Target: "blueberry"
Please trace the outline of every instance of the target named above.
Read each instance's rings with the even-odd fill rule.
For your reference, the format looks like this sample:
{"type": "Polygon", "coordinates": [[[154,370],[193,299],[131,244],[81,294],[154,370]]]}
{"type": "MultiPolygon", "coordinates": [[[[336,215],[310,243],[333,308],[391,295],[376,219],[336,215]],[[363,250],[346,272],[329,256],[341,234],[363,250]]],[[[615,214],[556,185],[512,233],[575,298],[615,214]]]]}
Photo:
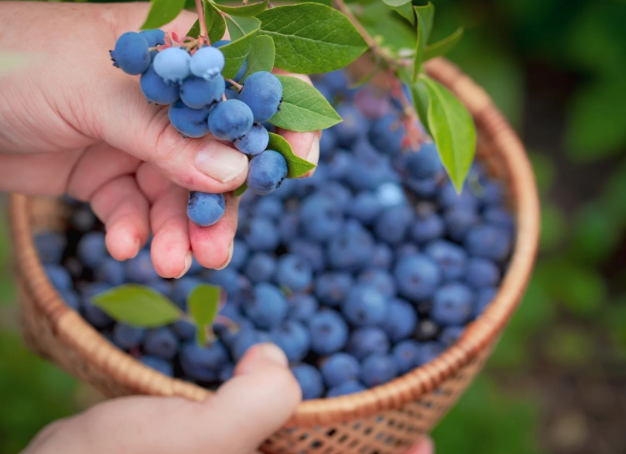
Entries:
{"type": "Polygon", "coordinates": [[[252,111],[256,122],[263,122],[269,120],[274,114],[278,112],[280,104],[282,101],[283,90],[279,79],[274,75],[265,71],[258,71],[247,77],[238,98],[247,104],[252,111]]]}
{"type": "Polygon", "coordinates": [[[83,311],[83,315],[88,322],[95,327],[103,329],[109,326],[113,321],[113,319],[98,307],[91,302],[92,297],[109,290],[112,288],[109,284],[101,283],[94,283],[86,285],[81,294],[81,304],[83,311]]]}
{"type": "Polygon", "coordinates": [[[349,273],[341,272],[325,272],[317,277],[315,283],[315,293],[321,302],[329,306],[338,306],[344,302],[347,298],[348,293],[352,287],[353,283],[353,278],[349,273]]]}
{"type": "Polygon", "coordinates": [[[497,293],[497,289],[492,287],[487,287],[479,290],[476,297],[475,306],[473,312],[473,317],[477,317],[483,313],[486,308],[492,301],[497,293]]]}
{"type": "Polygon", "coordinates": [[[433,176],[442,169],[441,161],[436,147],[434,143],[422,143],[418,151],[407,153],[405,166],[409,177],[413,178],[422,179],[428,178],[433,176]]]}
{"type": "Polygon", "coordinates": [[[176,334],[178,338],[184,341],[194,340],[196,335],[196,326],[192,322],[185,320],[178,320],[172,324],[172,331],[176,334]]]}
{"type": "Polygon", "coordinates": [[[231,43],[231,41],[226,39],[224,39],[216,42],[212,43],[212,47],[217,48],[219,48],[223,46],[231,43]]]}
{"type": "Polygon", "coordinates": [[[479,220],[477,213],[473,208],[467,208],[456,206],[447,210],[444,215],[444,220],[447,227],[448,236],[454,241],[461,242],[471,227],[477,224],[479,220]]]}
{"type": "Polygon", "coordinates": [[[478,289],[488,287],[493,287],[498,284],[500,277],[500,271],[497,265],[491,260],[480,258],[472,258],[467,262],[465,280],[471,287],[478,289]]]}
{"type": "Polygon", "coordinates": [[[369,132],[369,138],[372,144],[381,152],[393,156],[401,154],[403,142],[405,138],[405,129],[400,118],[394,114],[388,113],[373,122],[369,132]]]}
{"type": "Polygon", "coordinates": [[[189,65],[190,72],[197,77],[208,81],[217,78],[223,69],[225,63],[225,59],[223,53],[215,47],[207,46],[199,49],[194,53],[190,60],[189,65]]]}
{"type": "Polygon", "coordinates": [[[411,227],[411,238],[416,242],[420,244],[426,243],[440,238],[443,236],[445,229],[445,225],[441,217],[435,213],[431,213],[424,216],[419,215],[411,227]]]}
{"type": "Polygon", "coordinates": [[[374,241],[370,232],[353,224],[346,222],[340,232],[329,241],[327,250],[329,263],[336,269],[353,271],[362,268],[367,264],[374,246],[374,241]]]}
{"type": "Polygon", "coordinates": [[[393,261],[393,253],[390,247],[387,244],[381,243],[375,246],[372,252],[371,261],[373,266],[378,268],[385,269],[390,269],[393,261]]]}
{"type": "Polygon", "coordinates": [[[377,196],[373,193],[369,191],[363,191],[358,194],[348,208],[347,213],[353,218],[366,225],[371,224],[378,216],[382,209],[382,206],[377,196]]]}
{"type": "Polygon", "coordinates": [[[165,45],[165,32],[159,29],[151,29],[147,30],[144,30],[139,33],[147,40],[149,47],[155,47],[158,45],[165,45]]]}
{"type": "Polygon", "coordinates": [[[435,293],[433,297],[433,304],[431,316],[434,321],[442,325],[462,325],[470,319],[475,301],[475,295],[466,285],[456,282],[441,286],[435,293]]]}
{"type": "Polygon", "coordinates": [[[440,188],[437,195],[437,199],[441,208],[446,209],[451,208],[456,206],[465,208],[466,209],[477,209],[478,205],[478,201],[467,187],[467,184],[463,188],[461,194],[457,193],[456,189],[452,183],[449,180],[445,185],[440,188]]]}
{"type": "Polygon", "coordinates": [[[36,234],[34,238],[34,243],[40,259],[43,264],[56,264],[60,262],[67,242],[65,236],[55,232],[44,232],[36,234]]]}
{"type": "Polygon", "coordinates": [[[508,256],[511,250],[512,244],[511,234],[507,231],[499,227],[488,224],[480,224],[471,228],[467,234],[464,241],[464,245],[469,254],[478,257],[499,261],[505,260],[508,256]]]}
{"type": "Polygon", "coordinates": [[[185,276],[175,281],[171,289],[171,294],[170,296],[174,303],[182,310],[186,311],[187,307],[187,300],[192,291],[199,285],[202,283],[198,278],[185,276]]]}
{"type": "Polygon", "coordinates": [[[288,319],[308,323],[310,318],[318,311],[319,305],[315,297],[313,295],[296,293],[289,296],[288,299],[289,308],[287,316],[288,319]]]}
{"type": "Polygon", "coordinates": [[[154,356],[143,356],[139,358],[141,363],[148,367],[157,371],[167,376],[172,377],[173,375],[173,368],[170,362],[158,357],[154,356]]]}
{"type": "Polygon", "coordinates": [[[233,245],[233,252],[229,266],[234,268],[240,270],[246,262],[248,258],[249,254],[249,249],[246,243],[236,238],[233,245]]]}
{"type": "Polygon", "coordinates": [[[352,203],[352,192],[348,187],[341,183],[334,181],[327,181],[326,184],[321,185],[318,189],[317,193],[325,196],[329,198],[333,199],[334,203],[344,212],[352,203]]]}
{"type": "Polygon", "coordinates": [[[231,341],[231,354],[234,360],[239,361],[252,346],[264,342],[261,334],[252,327],[246,327],[237,332],[231,341]]]}
{"type": "Polygon", "coordinates": [[[383,211],[376,221],[374,229],[378,238],[390,244],[399,244],[406,238],[408,230],[412,223],[414,218],[414,209],[409,206],[394,206],[383,211]]]}
{"type": "Polygon", "coordinates": [[[179,98],[179,88],[177,85],[167,84],[155,71],[152,65],[140,76],[140,87],[145,98],[150,102],[162,105],[168,105],[176,102],[179,98]]]}
{"type": "Polygon", "coordinates": [[[203,227],[207,227],[215,224],[221,219],[225,211],[225,200],[223,194],[212,194],[195,191],[190,191],[187,207],[187,217],[195,224],[203,227]]]}
{"type": "Polygon", "coordinates": [[[232,268],[225,268],[221,270],[211,270],[207,279],[208,283],[218,286],[225,290],[228,297],[236,297],[242,290],[242,280],[240,275],[232,268]]]}
{"type": "Polygon", "coordinates": [[[337,141],[340,146],[346,147],[350,147],[355,140],[360,136],[364,135],[368,128],[368,122],[356,108],[347,104],[345,104],[340,106],[336,109],[343,121],[332,127],[332,131],[337,137],[337,141]]]}
{"type": "Polygon", "coordinates": [[[108,256],[99,267],[95,271],[95,278],[100,281],[116,286],[122,285],[126,280],[126,271],[123,263],[108,256]]]}
{"type": "Polygon", "coordinates": [[[162,327],[148,331],[143,341],[143,348],[146,353],[150,355],[157,356],[161,358],[169,360],[173,359],[177,352],[178,344],[177,338],[171,329],[167,327],[162,327]]]}
{"type": "Polygon", "coordinates": [[[84,265],[91,268],[96,268],[104,261],[107,256],[107,251],[105,243],[105,235],[101,232],[89,232],[80,239],[77,246],[77,255],[84,265]]]}
{"type": "Polygon", "coordinates": [[[355,92],[354,99],[354,104],[366,117],[376,119],[386,114],[390,108],[390,104],[388,96],[386,96],[369,87],[362,87],[355,92]]]}
{"type": "Polygon", "coordinates": [[[352,160],[351,166],[351,170],[347,173],[345,177],[347,181],[354,190],[359,191],[368,189],[375,190],[383,184],[387,182],[396,180],[397,178],[387,158],[376,154],[372,156],[360,157],[352,160]]]}
{"type": "Polygon", "coordinates": [[[501,205],[504,201],[504,189],[502,184],[498,181],[486,181],[488,182],[481,183],[479,191],[477,191],[477,197],[480,201],[483,206],[487,207],[501,205]]]}
{"type": "Polygon", "coordinates": [[[115,48],[111,53],[111,57],[116,67],[118,67],[128,74],[135,75],[139,75],[148,69],[151,60],[150,56],[149,43],[145,36],[139,33],[132,32],[128,32],[121,35],[116,42],[115,48]]]}
{"type": "Polygon", "coordinates": [[[167,83],[174,84],[179,84],[190,75],[190,63],[191,57],[185,49],[178,47],[170,47],[158,52],[154,59],[153,63],[155,72],[167,83]]]}
{"type": "Polygon", "coordinates": [[[430,198],[434,196],[437,192],[438,186],[438,180],[435,176],[430,178],[423,179],[411,178],[407,178],[404,182],[408,188],[412,190],[416,195],[426,198],[430,198]]]}
{"type": "Polygon", "coordinates": [[[288,168],[284,157],[276,151],[272,150],[267,150],[262,153],[253,157],[250,162],[247,180],[247,184],[249,189],[256,194],[261,195],[266,195],[276,190],[287,176],[288,168]]]}
{"type": "Polygon", "coordinates": [[[324,390],[322,377],[319,371],[314,367],[308,364],[299,364],[291,367],[291,370],[298,382],[302,391],[303,400],[315,399],[321,397],[324,390]]]}
{"type": "Polygon", "coordinates": [[[382,326],[392,342],[397,342],[408,337],[414,332],[417,321],[417,315],[413,306],[405,300],[395,299],[390,302],[388,308],[387,317],[382,326]]]}
{"type": "Polygon", "coordinates": [[[281,219],[283,217],[284,209],[283,201],[277,197],[273,196],[261,197],[256,204],[253,209],[253,214],[256,216],[265,216],[265,217],[277,220],[281,219]]]}
{"type": "MultiPolygon", "coordinates": [[[[329,158],[325,168],[327,168],[328,176],[334,179],[341,179],[345,177],[351,170],[353,160],[352,155],[348,152],[344,150],[339,149],[329,158]]],[[[318,170],[323,167],[319,165],[318,170]]],[[[330,130],[326,130],[325,132],[332,131],[330,130]]]]}
{"type": "Polygon", "coordinates": [[[419,342],[424,342],[436,339],[438,336],[440,331],[439,328],[433,321],[427,319],[418,321],[415,332],[414,331],[414,336],[419,342]]]}
{"type": "Polygon", "coordinates": [[[467,260],[467,253],[459,246],[451,242],[444,240],[438,240],[426,245],[425,253],[439,264],[442,274],[443,279],[448,281],[462,278],[465,272],[467,260]]]}
{"type": "Polygon", "coordinates": [[[251,110],[246,104],[239,100],[235,99],[220,102],[210,113],[208,122],[211,133],[219,139],[233,141],[242,137],[250,130],[253,124],[253,118],[251,110]]]}
{"type": "Polygon", "coordinates": [[[359,328],[352,332],[348,341],[347,352],[359,360],[361,360],[374,353],[379,353],[384,354],[388,352],[390,347],[390,342],[386,334],[381,328],[371,326],[369,327],[359,328]]]}
{"type": "Polygon", "coordinates": [[[231,88],[226,88],[224,92],[224,94],[227,100],[234,99],[238,99],[238,92],[234,90],[231,88]]]}
{"type": "Polygon", "coordinates": [[[420,365],[425,364],[433,360],[442,354],[445,349],[443,345],[438,342],[429,342],[422,345],[420,359],[420,365]]]}
{"type": "Polygon", "coordinates": [[[376,353],[369,356],[362,362],[361,379],[364,384],[369,387],[374,387],[385,383],[395,378],[398,374],[398,367],[394,359],[391,355],[380,354],[376,353]]]}
{"type": "Polygon", "coordinates": [[[327,386],[330,388],[338,386],[348,381],[357,380],[360,373],[360,365],[358,360],[354,356],[341,352],[332,355],[325,359],[321,365],[320,370],[327,386]]]}
{"type": "Polygon", "coordinates": [[[149,251],[144,249],[139,252],[135,257],[125,262],[126,270],[126,275],[129,282],[147,284],[160,278],[155,270],[149,251]]]}
{"type": "Polygon", "coordinates": [[[337,92],[345,91],[349,83],[345,73],[341,70],[336,70],[331,72],[324,74],[323,78],[323,82],[329,86],[333,90],[337,92]]]}
{"type": "Polygon", "coordinates": [[[380,292],[383,296],[387,298],[395,296],[396,292],[396,287],[392,276],[387,270],[375,268],[371,268],[362,272],[358,277],[357,282],[359,283],[370,284],[380,292]]]}
{"type": "Polygon", "coordinates": [[[392,354],[399,369],[399,373],[403,374],[419,366],[421,362],[422,347],[421,347],[420,343],[414,340],[409,339],[400,342],[392,348],[392,354]]]}
{"type": "Polygon", "coordinates": [[[120,348],[126,350],[139,346],[142,342],[146,334],[146,329],[132,326],[122,323],[117,323],[113,330],[113,339],[115,344],[120,348]]]}
{"type": "Polygon", "coordinates": [[[246,314],[259,329],[268,329],[279,325],[282,320],[286,317],[288,309],[288,305],[284,294],[276,287],[267,283],[260,283],[254,288],[252,297],[248,299],[244,302],[244,310],[246,314]]]}
{"type": "Polygon", "coordinates": [[[168,113],[170,122],[175,129],[185,137],[198,138],[206,136],[209,132],[208,118],[214,106],[205,107],[201,109],[193,109],[187,106],[179,99],[169,107],[168,113]]]}
{"type": "Polygon", "coordinates": [[[394,275],[399,292],[403,296],[412,301],[416,301],[428,298],[434,293],[442,279],[442,275],[441,270],[436,262],[429,257],[421,254],[417,254],[399,259],[394,269],[394,275]]]}
{"type": "Polygon", "coordinates": [[[313,240],[322,242],[328,240],[339,232],[343,224],[343,217],[340,209],[333,199],[324,195],[316,193],[307,197],[303,202],[300,209],[301,226],[309,238],[313,240]]]}
{"type": "Polygon", "coordinates": [[[272,342],[282,349],[290,362],[297,362],[303,360],[310,348],[310,335],[308,329],[304,327],[301,323],[293,320],[285,320],[277,327],[271,330],[270,335],[272,342]]]}
{"type": "Polygon", "coordinates": [[[196,342],[192,341],[187,343],[182,346],[180,354],[180,361],[181,367],[185,375],[192,379],[202,381],[215,381],[219,376],[220,369],[229,362],[228,353],[222,342],[218,341],[211,342],[204,346],[200,346],[196,342]]]}
{"type": "Polygon", "coordinates": [[[314,272],[320,272],[325,268],[326,264],[324,253],[324,251],[319,244],[309,241],[296,238],[289,245],[290,252],[306,260],[308,264],[314,272]]]}
{"type": "Polygon", "coordinates": [[[245,275],[254,283],[270,281],[276,272],[276,259],[264,252],[257,252],[252,255],[245,267],[245,275]]]}
{"type": "Polygon", "coordinates": [[[412,256],[418,254],[420,251],[417,245],[413,243],[405,243],[397,247],[395,254],[398,261],[402,258],[412,256]]]}
{"type": "Polygon", "coordinates": [[[79,311],[80,307],[80,298],[76,292],[71,289],[66,290],[62,290],[58,291],[60,296],[67,306],[76,311],[79,311]]]}
{"type": "Polygon", "coordinates": [[[348,321],[355,326],[368,326],[382,324],[385,320],[387,316],[388,306],[384,295],[372,284],[365,284],[359,283],[350,290],[347,300],[342,307],[342,311],[348,321]]]}
{"type": "Polygon", "coordinates": [[[312,316],[309,322],[309,326],[311,342],[311,350],[316,353],[322,355],[329,355],[340,350],[345,346],[348,339],[348,326],[342,317],[335,311],[328,309],[323,309],[312,316]]]}
{"type": "Polygon", "coordinates": [[[223,76],[216,76],[209,80],[203,78],[191,76],[184,80],[180,87],[180,99],[189,107],[195,109],[201,109],[215,104],[220,101],[225,90],[225,82],[223,76]]]}
{"type": "Polygon", "coordinates": [[[234,373],[235,365],[232,363],[227,363],[227,364],[223,366],[220,370],[219,375],[219,381],[223,383],[229,380],[233,377],[234,373]]]}
{"type": "Polygon", "coordinates": [[[62,267],[58,265],[50,264],[44,266],[44,270],[50,282],[58,291],[69,290],[72,288],[72,281],[70,276],[68,272],[62,267]]]}
{"type": "Polygon", "coordinates": [[[334,92],[332,88],[327,84],[322,81],[314,81],[314,85],[317,90],[326,98],[328,102],[332,104],[334,99],[334,92]]]}
{"type": "Polygon", "coordinates": [[[508,231],[513,232],[515,223],[513,218],[510,213],[509,213],[502,208],[492,207],[485,210],[483,214],[483,218],[484,222],[503,228],[508,231]]]}
{"type": "Polygon", "coordinates": [[[456,326],[448,326],[443,329],[439,336],[439,340],[443,345],[447,347],[451,346],[456,343],[463,333],[465,328],[456,326]]]}
{"type": "Polygon", "coordinates": [[[260,154],[267,148],[269,141],[269,134],[266,128],[262,124],[255,123],[246,134],[234,141],[235,147],[240,151],[248,155],[254,156],[260,154]]]}
{"type": "Polygon", "coordinates": [[[240,82],[243,77],[246,73],[247,72],[248,64],[247,60],[245,60],[242,65],[233,79],[236,82],[240,82]]]}
{"type": "Polygon", "coordinates": [[[280,187],[275,191],[274,195],[284,200],[288,199],[288,198],[293,196],[297,189],[301,180],[297,179],[285,179],[282,183],[280,187]]]}
{"type": "Polygon", "coordinates": [[[336,397],[352,394],[364,391],[367,389],[357,381],[347,381],[336,387],[329,389],[326,395],[327,398],[336,397]]]}
{"type": "Polygon", "coordinates": [[[335,149],[337,141],[337,137],[333,130],[329,129],[324,130],[320,139],[320,158],[324,159],[332,155],[335,149]]]}
{"type": "Polygon", "coordinates": [[[299,256],[291,254],[287,254],[280,257],[278,261],[277,276],[277,280],[278,284],[289,289],[291,291],[301,291],[311,285],[313,278],[312,270],[306,261],[306,260],[299,256]]]}
{"type": "Polygon", "coordinates": [[[245,230],[244,237],[250,249],[254,251],[274,251],[280,242],[280,238],[279,233],[274,223],[270,219],[263,217],[254,217],[248,224],[245,230]]]}
{"type": "MultiPolygon", "coordinates": [[[[279,221],[279,226],[278,226],[282,242],[286,244],[298,237],[299,231],[300,219],[298,213],[292,212],[293,213],[288,213],[282,216],[279,221]]],[[[264,197],[265,200],[270,197],[264,197]]],[[[294,181],[292,180],[285,180],[288,181],[294,181]]]]}

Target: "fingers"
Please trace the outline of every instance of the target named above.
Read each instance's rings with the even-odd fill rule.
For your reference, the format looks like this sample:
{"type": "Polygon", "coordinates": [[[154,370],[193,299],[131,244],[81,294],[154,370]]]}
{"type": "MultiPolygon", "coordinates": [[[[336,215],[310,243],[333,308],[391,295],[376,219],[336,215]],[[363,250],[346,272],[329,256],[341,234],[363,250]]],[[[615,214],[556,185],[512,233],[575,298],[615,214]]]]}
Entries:
{"type": "Polygon", "coordinates": [[[101,187],[94,193],[91,202],[93,210],[106,226],[106,245],[112,257],[121,261],[134,257],[139,251],[141,247],[147,240],[149,233],[149,224],[148,220],[149,206],[148,202],[132,176],[121,176],[112,180],[101,187]]]}
{"type": "Polygon", "coordinates": [[[214,225],[207,227],[201,227],[189,222],[189,230],[192,249],[197,260],[201,265],[207,268],[218,269],[224,268],[230,261],[233,251],[233,242],[237,226],[239,198],[234,197],[232,193],[224,194],[226,203],[226,208],[223,217],[214,225]]]}
{"type": "Polygon", "coordinates": [[[407,454],[434,454],[435,450],[433,441],[430,437],[426,435],[421,438],[417,443],[410,448],[407,454]]]}

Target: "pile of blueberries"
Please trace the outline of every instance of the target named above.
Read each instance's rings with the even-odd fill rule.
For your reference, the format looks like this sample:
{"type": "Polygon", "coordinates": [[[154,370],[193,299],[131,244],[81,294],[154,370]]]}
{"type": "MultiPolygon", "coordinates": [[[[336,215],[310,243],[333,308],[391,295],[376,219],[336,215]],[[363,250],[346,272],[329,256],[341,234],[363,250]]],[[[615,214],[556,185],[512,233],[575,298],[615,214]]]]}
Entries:
{"type": "Polygon", "coordinates": [[[163,280],[156,275],[147,248],[125,263],[114,261],[106,252],[102,229],[87,206],[75,205],[68,235],[47,232],[36,236],[36,244],[51,281],[68,303],[114,344],[160,372],[213,388],[231,377],[236,363],[255,343],[270,341],[284,350],[306,399],[345,395],[383,384],[437,357],[460,337],[466,325],[480,315],[494,296],[508,262],[514,238],[514,220],[506,208],[503,186],[475,163],[459,196],[446,175],[434,145],[426,139],[417,153],[405,149],[404,122],[394,101],[367,87],[348,91],[344,73],[334,72],[316,81],[318,88],[334,104],[345,121],[322,133],[320,164],[312,178],[285,181],[273,194],[261,198],[249,191],[242,196],[232,262],[222,271],[208,270],[194,264],[187,275],[177,280],[163,280]],[[214,327],[216,339],[201,347],[194,339],[195,327],[184,320],[150,331],[115,322],[90,302],[90,296],[127,281],[148,285],[169,296],[184,311],[187,298],[194,287],[203,281],[223,287],[228,298],[214,327]]]}
{"type": "MultiPolygon", "coordinates": [[[[251,158],[247,182],[249,190],[261,195],[268,194],[277,188],[287,176],[287,163],[279,152],[267,149],[269,141],[268,129],[273,130],[273,126],[266,122],[279,111],[282,100],[282,86],[278,78],[269,72],[261,71],[250,74],[245,80],[240,90],[238,82],[246,75],[247,61],[232,80],[227,82],[221,74],[225,64],[225,58],[219,48],[231,41],[224,40],[197,48],[186,45],[185,41],[176,43],[161,30],[156,29],[139,32],[127,32],[120,36],[110,54],[115,66],[132,75],[140,75],[140,87],[148,102],[169,106],[168,110],[170,123],[185,137],[198,138],[211,134],[218,139],[231,142],[235,148],[251,158]]],[[[222,194],[198,193],[190,194],[188,214],[191,220],[198,225],[208,226],[217,222],[224,213],[224,198],[222,194]]]]}

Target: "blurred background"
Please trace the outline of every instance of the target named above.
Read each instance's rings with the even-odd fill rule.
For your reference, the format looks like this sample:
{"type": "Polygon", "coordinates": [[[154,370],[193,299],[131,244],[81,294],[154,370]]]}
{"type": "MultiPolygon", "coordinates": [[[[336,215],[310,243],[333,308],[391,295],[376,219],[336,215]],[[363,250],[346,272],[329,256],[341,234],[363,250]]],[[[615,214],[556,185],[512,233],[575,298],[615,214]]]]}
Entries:
{"type": "MultiPolygon", "coordinates": [[[[626,264],[626,36],[626,1],[612,0],[434,0],[437,12],[433,41],[462,25],[467,30],[463,39],[449,57],[489,92],[523,138],[533,163],[542,199],[541,253],[528,292],[484,372],[434,432],[437,453],[524,454],[621,454],[626,452],[626,264]]],[[[17,328],[16,298],[6,217],[0,216],[0,454],[16,454],[49,421],[76,413],[97,398],[92,392],[53,366],[29,353],[22,345],[17,328]]],[[[0,214],[5,212],[6,199],[0,198],[0,214]]],[[[396,32],[390,39],[402,39],[396,32]]],[[[376,30],[385,37],[387,30],[376,30]]]]}

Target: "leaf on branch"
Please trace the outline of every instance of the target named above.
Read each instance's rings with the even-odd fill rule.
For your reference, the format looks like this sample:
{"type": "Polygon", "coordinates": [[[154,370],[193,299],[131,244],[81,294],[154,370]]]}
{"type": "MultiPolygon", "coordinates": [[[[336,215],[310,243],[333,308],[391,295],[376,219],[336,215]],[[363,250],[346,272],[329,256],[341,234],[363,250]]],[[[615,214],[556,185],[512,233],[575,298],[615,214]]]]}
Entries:
{"type": "Polygon", "coordinates": [[[415,16],[413,8],[411,4],[411,0],[383,0],[385,4],[389,6],[395,11],[410,22],[413,26],[415,23],[415,16]]]}
{"type": "Polygon", "coordinates": [[[435,10],[433,4],[429,2],[426,6],[414,7],[418,19],[417,40],[414,59],[413,74],[413,81],[416,81],[421,68],[427,43],[432,29],[435,10]]]}
{"type": "Polygon", "coordinates": [[[271,37],[263,35],[259,35],[254,38],[248,59],[247,71],[242,80],[244,80],[250,75],[256,72],[263,71],[271,72],[274,67],[275,53],[274,43],[271,37]]]}
{"type": "Polygon", "coordinates": [[[277,127],[299,132],[315,131],[328,128],[342,121],[342,119],[319,91],[309,84],[297,78],[288,76],[278,76],[283,89],[283,101],[280,107],[280,111],[273,116],[269,121],[277,127]]]}
{"type": "Polygon", "coordinates": [[[288,168],[287,178],[297,178],[302,176],[317,166],[299,157],[293,153],[291,146],[282,136],[273,133],[269,133],[270,137],[268,149],[274,150],[280,153],[286,160],[288,168]]]}
{"type": "Polygon", "coordinates": [[[141,27],[142,30],[149,29],[158,28],[170,22],[178,16],[178,15],[183,9],[185,5],[185,0],[152,0],[150,10],[145,22],[141,27]]]}
{"type": "Polygon", "coordinates": [[[474,157],[476,145],[476,131],[473,119],[463,104],[445,87],[426,76],[419,76],[428,98],[427,122],[443,163],[457,191],[460,192],[474,157]]]}
{"type": "Polygon", "coordinates": [[[276,7],[265,11],[257,17],[262,21],[260,33],[272,37],[275,43],[276,53],[275,63],[277,67],[292,72],[309,74],[333,71],[344,67],[360,56],[367,48],[365,41],[347,17],[334,9],[318,3],[303,3],[301,4],[276,7]]]}
{"type": "Polygon", "coordinates": [[[431,45],[427,46],[424,52],[423,56],[422,61],[426,61],[436,57],[442,56],[446,54],[450,51],[455,47],[462,37],[464,32],[463,28],[459,28],[453,33],[447,37],[431,45]]]}
{"type": "Polygon", "coordinates": [[[152,328],[163,326],[174,322],[179,319],[180,311],[170,300],[160,293],[148,287],[135,284],[126,284],[99,294],[92,298],[92,302],[115,320],[139,327],[152,328]]]}
{"type": "Polygon", "coordinates": [[[237,7],[227,6],[215,3],[214,4],[218,9],[230,15],[234,16],[247,17],[256,16],[261,13],[267,8],[268,4],[268,0],[264,0],[259,3],[250,4],[243,6],[237,7]]]}
{"type": "Polygon", "coordinates": [[[234,195],[237,197],[241,196],[247,189],[247,184],[245,181],[243,184],[234,191],[234,195]]]}
{"type": "Polygon", "coordinates": [[[217,286],[206,284],[200,284],[195,287],[189,297],[187,303],[189,312],[197,327],[197,340],[200,345],[204,345],[206,342],[207,327],[211,326],[219,311],[221,292],[221,288],[217,286]]]}
{"type": "Polygon", "coordinates": [[[261,23],[258,19],[251,17],[233,17],[227,16],[226,22],[232,42],[219,48],[224,55],[226,61],[222,74],[225,78],[234,78],[249,54],[252,46],[252,42],[260,27],[261,23]]]}
{"type": "Polygon", "coordinates": [[[216,42],[222,39],[225,33],[226,29],[226,24],[224,19],[220,12],[216,9],[214,5],[207,0],[204,0],[205,21],[207,25],[208,35],[210,42],[216,42]]]}

